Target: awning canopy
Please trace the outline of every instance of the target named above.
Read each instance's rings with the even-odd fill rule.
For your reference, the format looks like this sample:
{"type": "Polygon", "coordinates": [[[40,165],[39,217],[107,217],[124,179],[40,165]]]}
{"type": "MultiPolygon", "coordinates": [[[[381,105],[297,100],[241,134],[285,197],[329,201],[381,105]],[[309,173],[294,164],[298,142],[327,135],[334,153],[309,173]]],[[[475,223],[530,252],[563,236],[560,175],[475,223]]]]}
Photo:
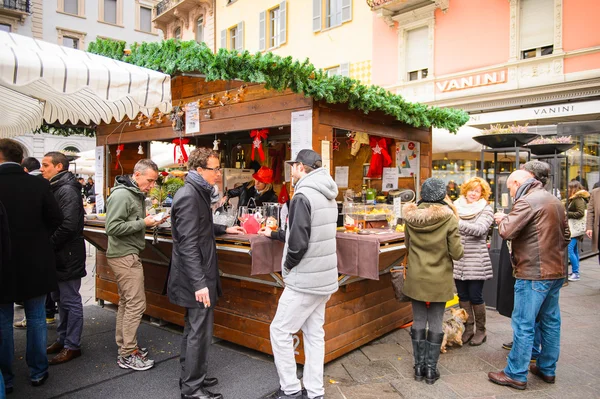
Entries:
{"type": "Polygon", "coordinates": [[[0,107],[2,114],[0,121],[0,137],[9,137],[27,133],[39,127],[43,121],[47,123],[73,124],[110,123],[112,119],[119,121],[126,117],[133,119],[141,112],[148,116],[157,109],[166,113],[171,110],[171,89],[170,76],[154,71],[79,50],[69,48],[11,33],[0,32],[0,107]]]}
{"type": "Polygon", "coordinates": [[[455,135],[447,131],[449,130],[434,128],[432,134],[432,150],[433,154],[453,152],[481,152],[482,145],[478,143],[471,137],[481,134],[479,129],[468,126],[462,126],[455,135]]]}

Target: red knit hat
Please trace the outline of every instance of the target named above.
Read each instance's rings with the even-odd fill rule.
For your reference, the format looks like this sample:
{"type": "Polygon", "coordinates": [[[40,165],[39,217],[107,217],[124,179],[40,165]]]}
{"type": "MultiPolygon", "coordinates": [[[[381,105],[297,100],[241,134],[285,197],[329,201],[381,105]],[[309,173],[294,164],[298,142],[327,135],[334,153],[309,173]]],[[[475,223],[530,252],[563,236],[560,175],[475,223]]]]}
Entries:
{"type": "Polygon", "coordinates": [[[257,171],[257,172],[252,175],[253,178],[258,181],[265,184],[269,184],[273,182],[273,170],[267,167],[263,166],[257,171]]]}

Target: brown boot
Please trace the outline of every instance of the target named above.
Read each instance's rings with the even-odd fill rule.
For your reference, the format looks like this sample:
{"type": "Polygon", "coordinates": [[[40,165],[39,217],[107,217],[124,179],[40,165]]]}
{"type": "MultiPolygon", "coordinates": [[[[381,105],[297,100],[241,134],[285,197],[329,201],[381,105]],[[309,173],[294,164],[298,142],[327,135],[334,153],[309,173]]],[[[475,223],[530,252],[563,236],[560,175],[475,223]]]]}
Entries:
{"type": "Polygon", "coordinates": [[[472,339],[474,335],[474,331],[475,317],[473,311],[472,305],[470,301],[460,301],[459,306],[466,311],[468,315],[468,319],[464,324],[465,330],[462,336],[462,340],[463,344],[467,344],[472,339]]]}
{"type": "Polygon", "coordinates": [[[59,343],[60,342],[54,342],[54,343],[47,347],[47,354],[57,354],[63,350],[64,345],[59,343]]]}
{"type": "Polygon", "coordinates": [[[59,353],[59,354],[54,357],[49,361],[49,365],[55,365],[64,363],[79,357],[81,356],[81,351],[80,349],[76,350],[66,349],[68,348],[63,348],[59,353]]]}
{"type": "Polygon", "coordinates": [[[472,307],[475,315],[476,331],[475,335],[469,344],[473,346],[478,346],[485,342],[487,338],[486,333],[486,326],[485,328],[486,320],[486,313],[485,304],[478,305],[473,305],[472,307]]]}

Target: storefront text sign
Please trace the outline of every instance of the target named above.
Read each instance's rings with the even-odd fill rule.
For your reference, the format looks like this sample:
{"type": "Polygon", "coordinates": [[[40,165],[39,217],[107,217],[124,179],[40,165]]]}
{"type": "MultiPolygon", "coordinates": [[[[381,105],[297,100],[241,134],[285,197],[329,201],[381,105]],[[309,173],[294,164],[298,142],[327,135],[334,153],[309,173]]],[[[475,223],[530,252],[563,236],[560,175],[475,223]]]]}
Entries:
{"type": "Polygon", "coordinates": [[[435,82],[439,92],[446,92],[467,89],[481,86],[485,86],[503,83],[507,82],[507,70],[503,70],[499,71],[489,72],[479,74],[435,82]]]}

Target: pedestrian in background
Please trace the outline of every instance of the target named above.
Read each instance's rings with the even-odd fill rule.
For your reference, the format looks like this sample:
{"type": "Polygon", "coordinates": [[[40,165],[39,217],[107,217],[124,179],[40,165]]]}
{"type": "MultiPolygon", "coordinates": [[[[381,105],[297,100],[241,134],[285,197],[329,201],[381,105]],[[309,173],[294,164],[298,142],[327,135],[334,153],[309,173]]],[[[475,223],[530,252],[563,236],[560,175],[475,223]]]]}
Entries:
{"type": "Polygon", "coordinates": [[[585,233],[585,224],[586,226],[585,213],[590,195],[583,187],[580,182],[576,180],[572,180],[568,185],[568,198],[567,217],[570,225],[574,227],[571,231],[571,239],[568,248],[568,254],[571,265],[571,273],[568,278],[569,281],[580,281],[580,276],[579,270],[580,262],[578,243],[582,240],[585,233]],[[576,228],[581,227],[581,229],[574,229],[576,228]]]}
{"type": "Polygon", "coordinates": [[[240,226],[228,227],[213,224],[212,213],[212,200],[214,192],[214,186],[221,173],[218,153],[207,148],[197,148],[189,155],[188,166],[189,171],[184,185],[176,194],[173,200],[171,215],[173,246],[170,271],[168,279],[168,297],[172,303],[186,308],[184,332],[181,343],[180,360],[181,370],[180,385],[181,399],[221,399],[223,395],[206,390],[206,388],[219,384],[217,378],[208,377],[208,353],[212,341],[214,318],[214,311],[218,298],[222,294],[218,266],[215,235],[244,233],[240,226]]]}
{"type": "MultiPolygon", "coordinates": [[[[600,215],[600,188],[594,188],[590,194],[589,201],[587,205],[586,231],[586,235],[592,240],[592,250],[595,251],[599,249],[599,243],[600,215]]],[[[600,251],[599,253],[599,263],[600,261],[600,251]]]]}
{"type": "Polygon", "coordinates": [[[474,177],[461,184],[461,196],[454,203],[459,215],[459,231],[464,249],[464,255],[461,259],[454,261],[454,269],[453,274],[459,298],[460,307],[466,310],[469,317],[465,323],[465,330],[462,337],[463,344],[469,343],[473,346],[477,346],[486,341],[486,310],[483,295],[483,286],[485,281],[493,278],[493,271],[487,243],[487,238],[490,228],[494,221],[493,216],[493,211],[488,202],[491,191],[489,184],[483,179],[478,177],[474,177]]]}
{"type": "Polygon", "coordinates": [[[501,371],[488,373],[488,378],[494,383],[522,390],[527,388],[527,369],[547,383],[554,383],[556,367],[560,351],[560,333],[561,321],[559,303],[559,291],[566,275],[565,260],[565,253],[570,237],[564,206],[558,199],[544,189],[541,182],[532,177],[530,173],[524,170],[519,170],[512,173],[507,180],[507,186],[514,201],[512,210],[508,215],[500,212],[494,214],[500,236],[506,240],[511,240],[513,265],[516,281],[514,289],[514,309],[512,313],[513,342],[506,368],[501,371]],[[534,343],[536,328],[539,329],[542,345],[540,353],[535,364],[530,365],[534,343]]]}
{"type": "Polygon", "coordinates": [[[154,366],[154,361],[149,359],[147,349],[138,345],[137,331],[146,307],[143,267],[139,255],[145,248],[145,232],[147,227],[154,227],[162,222],[151,216],[146,217],[145,200],[146,194],[154,187],[158,178],[158,166],[150,159],[141,159],[134,167],[133,175],[118,176],[107,200],[106,233],[108,237],[107,262],[114,274],[118,284],[119,301],[116,319],[116,341],[118,348],[117,364],[122,368],[140,371],[147,370],[154,366]]]}
{"type": "Polygon", "coordinates": [[[80,291],[81,279],[87,275],[85,266],[86,258],[85,242],[83,237],[84,217],[84,210],[80,195],[81,187],[72,173],[68,171],[69,162],[66,156],[59,152],[49,152],[43,157],[41,171],[44,178],[50,182],[52,192],[63,213],[63,221],[50,238],[56,254],[56,270],[58,281],[58,290],[52,294],[52,299],[58,303],[59,317],[59,322],[57,326],[57,340],[47,347],[47,354],[57,354],[50,361],[50,365],[54,365],[64,363],[81,356],[81,338],[83,327],[83,306],[80,291]]]}
{"type": "MultiPolygon", "coordinates": [[[[8,222],[8,216],[4,207],[0,201],[0,276],[4,275],[3,274],[3,267],[8,267],[8,263],[10,259],[10,240],[8,222]]],[[[5,399],[5,387],[4,380],[1,370],[0,372],[0,399],[5,399]]],[[[0,346],[2,343],[2,331],[0,328],[0,346]]]]}
{"type": "Polygon", "coordinates": [[[28,174],[35,176],[40,176],[40,178],[42,174],[40,170],[41,165],[40,163],[36,158],[32,157],[26,157],[21,163],[21,165],[28,174]]]}
{"type": "Polygon", "coordinates": [[[50,239],[51,235],[62,222],[62,213],[51,191],[48,181],[26,173],[20,164],[23,158],[23,149],[18,142],[8,139],[0,139],[0,200],[3,204],[7,214],[10,240],[10,257],[7,265],[3,264],[0,279],[0,329],[2,336],[0,347],[0,369],[3,375],[7,393],[14,389],[14,375],[12,365],[14,358],[13,322],[14,316],[14,302],[19,301],[23,302],[27,321],[27,342],[25,359],[29,368],[29,378],[33,386],[41,386],[48,378],[48,359],[46,355],[47,331],[45,316],[45,301],[47,293],[57,290],[54,249],[50,239]]]}
{"type": "Polygon", "coordinates": [[[442,179],[430,178],[423,183],[421,190],[421,199],[417,204],[409,203],[404,206],[403,211],[405,222],[405,239],[408,250],[407,273],[403,293],[412,299],[413,323],[411,330],[414,360],[414,376],[417,381],[425,380],[427,384],[434,384],[440,376],[437,365],[444,334],[442,330],[442,321],[446,302],[454,298],[453,269],[453,262],[463,257],[463,247],[459,233],[458,219],[449,203],[445,202],[446,186],[442,179]]]}

